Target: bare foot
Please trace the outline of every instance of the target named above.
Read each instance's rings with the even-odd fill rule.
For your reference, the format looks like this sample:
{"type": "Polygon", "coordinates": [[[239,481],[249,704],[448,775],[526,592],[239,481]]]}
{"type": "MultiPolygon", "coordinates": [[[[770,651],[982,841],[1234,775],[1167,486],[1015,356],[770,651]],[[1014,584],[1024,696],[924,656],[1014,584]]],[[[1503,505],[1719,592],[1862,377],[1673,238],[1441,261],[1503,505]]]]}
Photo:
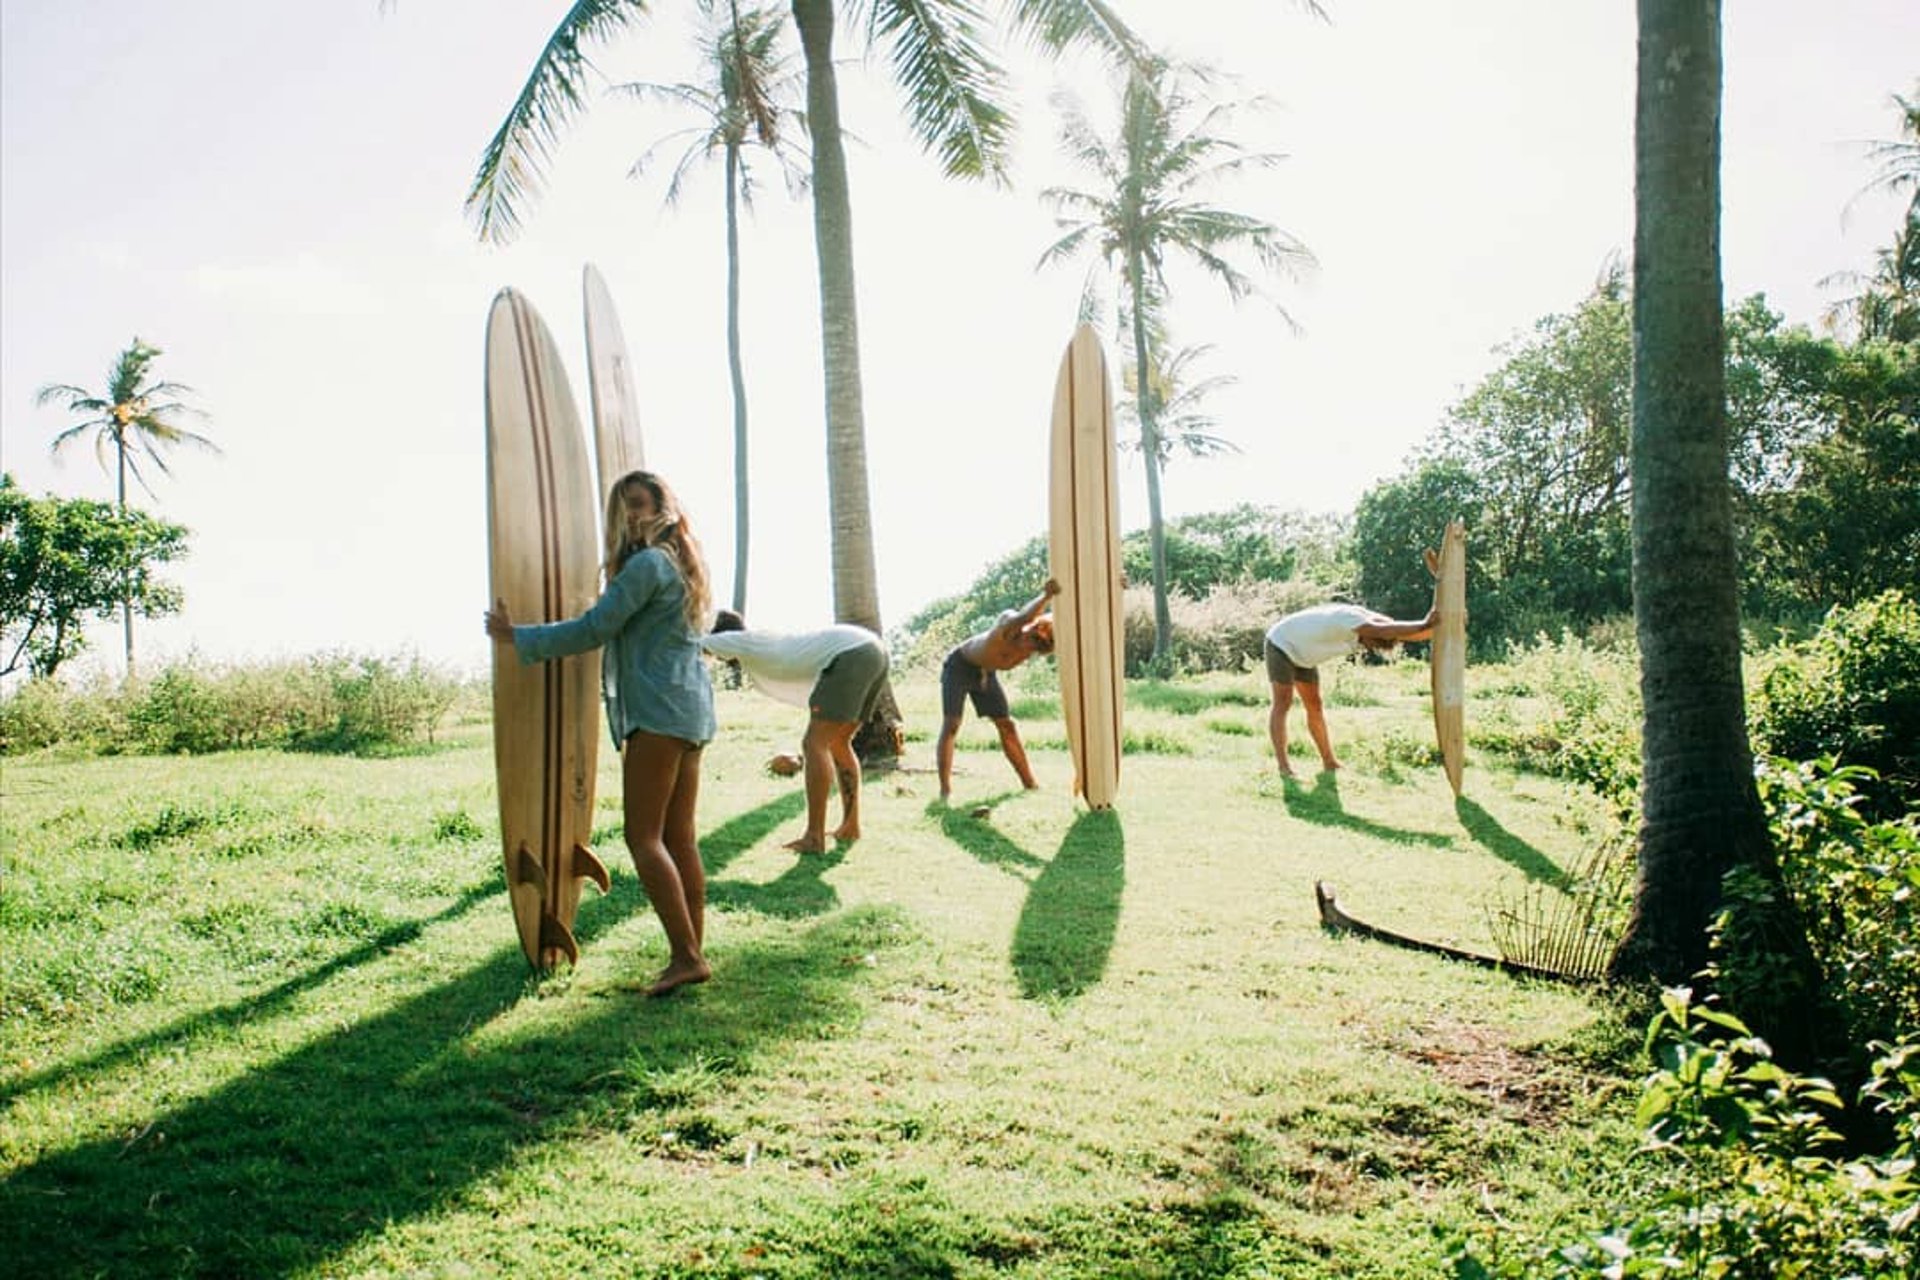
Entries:
{"type": "Polygon", "coordinates": [[[1328,760],[1323,762],[1322,771],[1330,773],[1339,770],[1342,766],[1338,760],[1328,760]]]}
{"type": "Polygon", "coordinates": [[[1292,778],[1296,777],[1295,771],[1289,766],[1280,766],[1277,771],[1280,776],[1286,778],[1292,778]]]}
{"type": "Polygon", "coordinates": [[[782,847],[796,852],[818,854],[826,852],[825,840],[819,838],[804,835],[786,843],[782,847]]]}
{"type": "Polygon", "coordinates": [[[850,843],[861,839],[861,831],[857,824],[850,825],[844,824],[831,833],[831,838],[837,842],[850,843]]]}
{"type": "Polygon", "coordinates": [[[1024,784],[1024,789],[1028,791],[1035,791],[1041,788],[1037,781],[1029,781],[1024,784]]]}
{"type": "Polygon", "coordinates": [[[711,976],[710,966],[701,958],[690,962],[670,964],[645,991],[649,997],[662,996],[682,986],[706,982],[711,976]]]}

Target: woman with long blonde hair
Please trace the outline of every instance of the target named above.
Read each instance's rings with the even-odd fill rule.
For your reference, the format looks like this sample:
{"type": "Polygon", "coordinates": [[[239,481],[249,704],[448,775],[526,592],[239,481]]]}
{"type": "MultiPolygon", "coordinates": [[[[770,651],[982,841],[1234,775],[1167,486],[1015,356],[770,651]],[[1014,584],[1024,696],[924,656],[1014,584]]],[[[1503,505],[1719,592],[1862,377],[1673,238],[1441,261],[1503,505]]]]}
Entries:
{"type": "Polygon", "coordinates": [[[705,883],[695,824],[702,750],[716,733],[711,684],[699,641],[710,605],[709,578],[702,548],[672,491],[655,472],[635,471],[621,478],[610,491],[606,523],[606,588],[600,599],[580,617],[554,623],[514,626],[501,600],[486,615],[486,632],[498,641],[511,642],[522,662],[546,661],[602,648],[602,682],[609,727],[622,752],[625,836],[633,864],[670,944],[670,961],[647,990],[653,996],[708,979],[711,973],[703,952],[705,883]]]}

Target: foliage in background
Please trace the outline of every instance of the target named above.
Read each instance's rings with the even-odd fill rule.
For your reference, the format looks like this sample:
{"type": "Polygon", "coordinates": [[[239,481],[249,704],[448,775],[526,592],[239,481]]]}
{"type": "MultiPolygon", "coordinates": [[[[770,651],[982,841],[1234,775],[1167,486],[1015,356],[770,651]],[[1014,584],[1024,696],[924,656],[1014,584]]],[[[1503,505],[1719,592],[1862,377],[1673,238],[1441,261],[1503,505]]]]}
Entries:
{"type": "Polygon", "coordinates": [[[1479,1237],[1452,1240],[1448,1260],[1455,1280],[1540,1280],[1579,1277],[1683,1277],[1734,1280],[1786,1277],[1852,1277],[1858,1280],[1905,1280],[1920,1266],[1920,1182],[1914,1171],[1920,1151],[1920,1039],[1880,1047],[1870,1080],[1854,1105],[1875,1113],[1894,1135],[1884,1150],[1848,1157],[1836,1130],[1844,1106],[1825,1080],[1792,1074],[1772,1061],[1770,1048],[1732,1015],[1693,1002],[1690,990],[1666,991],[1646,1039],[1655,1068],[1645,1082],[1637,1117],[1645,1133],[1643,1194],[1610,1210],[1604,1226],[1566,1242],[1540,1240],[1497,1220],[1479,1237]]]}
{"type": "Polygon", "coordinates": [[[1871,770],[1835,764],[1830,758],[1802,762],[1764,761],[1758,776],[1760,795],[1767,808],[1784,881],[1800,910],[1828,989],[1846,1021],[1848,1044],[1858,1050],[1873,1041],[1920,1033],[1920,811],[1910,809],[1896,817],[1875,820],[1862,814],[1857,786],[1872,781],[1871,770]]]}
{"type": "Polygon", "coordinates": [[[1893,817],[1920,807],[1920,604],[1913,598],[1890,592],[1850,608],[1835,608],[1812,638],[1774,654],[1764,666],[1750,710],[1757,750],[1800,762],[1830,755],[1845,765],[1865,766],[1879,776],[1860,782],[1867,816],[1893,817]]]}
{"type": "Polygon", "coordinates": [[[90,618],[109,618],[126,600],[140,617],[159,617],[178,611],[182,598],[178,588],[155,577],[155,568],[185,555],[187,530],[134,509],[119,509],[113,504],[82,499],[30,498],[8,475],[0,474],[0,676],[25,666],[35,676],[48,677],[86,649],[85,622],[90,618]]]}
{"type": "Polygon", "coordinates": [[[432,743],[438,725],[468,688],[459,678],[412,655],[392,658],[332,652],[297,661],[218,667],[187,660],[122,686],[99,682],[75,688],[47,678],[28,682],[0,700],[0,754],[8,755],[55,746],[96,754],[195,753],[260,748],[377,755],[432,743]]]}
{"type": "MultiPolygon", "coordinates": [[[[1350,594],[1353,569],[1347,557],[1345,522],[1337,518],[1243,504],[1227,511],[1188,516],[1168,523],[1165,537],[1173,630],[1171,662],[1176,670],[1237,669],[1244,660],[1261,655],[1257,640],[1249,646],[1243,634],[1256,629],[1259,637],[1284,611],[1350,594]]],[[[892,639],[895,661],[903,665],[937,663],[952,646],[992,624],[1000,612],[1027,604],[1050,574],[1047,541],[1042,534],[986,568],[963,594],[932,602],[908,621],[892,639]]],[[[1151,596],[1128,592],[1126,653],[1129,674],[1140,674],[1150,662],[1154,632],[1151,596]],[[1144,655],[1133,612],[1146,609],[1144,655]]],[[[1144,590],[1150,581],[1150,551],[1147,531],[1137,530],[1122,539],[1122,567],[1124,580],[1144,590]]]]}

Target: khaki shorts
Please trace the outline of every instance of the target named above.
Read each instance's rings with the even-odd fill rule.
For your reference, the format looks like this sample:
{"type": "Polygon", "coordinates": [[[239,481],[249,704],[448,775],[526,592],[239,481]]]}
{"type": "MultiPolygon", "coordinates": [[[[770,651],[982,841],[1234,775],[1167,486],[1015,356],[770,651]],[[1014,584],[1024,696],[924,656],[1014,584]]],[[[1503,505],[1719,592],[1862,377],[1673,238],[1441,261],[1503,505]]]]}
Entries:
{"type": "Polygon", "coordinates": [[[1317,668],[1296,665],[1285,652],[1269,640],[1265,642],[1265,663],[1270,682],[1277,684],[1317,684],[1319,680],[1317,668]]]}
{"type": "Polygon", "coordinates": [[[814,718],[840,723],[864,723],[872,714],[889,667],[888,653],[879,641],[869,640],[842,651],[823,670],[808,700],[814,718]]]}

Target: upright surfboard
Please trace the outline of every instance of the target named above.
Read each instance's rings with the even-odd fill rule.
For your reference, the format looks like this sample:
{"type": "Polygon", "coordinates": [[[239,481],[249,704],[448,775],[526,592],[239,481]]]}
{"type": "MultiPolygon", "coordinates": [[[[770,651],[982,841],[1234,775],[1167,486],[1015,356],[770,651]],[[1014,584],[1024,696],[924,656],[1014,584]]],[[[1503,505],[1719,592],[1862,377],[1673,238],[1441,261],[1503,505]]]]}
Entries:
{"type": "Polygon", "coordinates": [[[1464,759],[1464,676],[1466,661],[1466,541],[1464,523],[1456,519],[1447,526],[1436,564],[1435,624],[1430,647],[1431,679],[1436,736],[1447,778],[1456,796],[1461,794],[1464,759]]]}
{"type": "MultiPolygon", "coordinates": [[[[580,425],[557,348],[546,325],[524,298],[509,288],[498,293],[490,309],[486,341],[486,425],[490,588],[516,623],[556,621],[583,613],[598,595],[595,496],[580,425]]],[[[505,873],[521,945],[535,969],[552,968],[561,957],[577,962],[578,948],[572,931],[583,878],[608,888],[607,871],[590,849],[600,724],[598,652],[545,663],[521,664],[509,644],[493,646],[493,728],[505,873]]]]}
{"type": "Polygon", "coordinates": [[[644,467],[644,454],[633,372],[620,323],[609,291],[598,269],[589,263],[583,268],[583,306],[598,483],[598,511],[604,513],[612,485],[623,476],[644,467]]]}
{"type": "Polygon", "coordinates": [[[1049,552],[1051,573],[1062,589],[1053,607],[1055,647],[1066,733],[1075,768],[1075,789],[1093,809],[1110,808],[1117,790],[1121,758],[1123,669],[1122,586],[1116,452],[1107,367],[1098,337],[1089,325],[1078,326],[1061,361],[1054,398],[1051,433],[1049,552]]]}

